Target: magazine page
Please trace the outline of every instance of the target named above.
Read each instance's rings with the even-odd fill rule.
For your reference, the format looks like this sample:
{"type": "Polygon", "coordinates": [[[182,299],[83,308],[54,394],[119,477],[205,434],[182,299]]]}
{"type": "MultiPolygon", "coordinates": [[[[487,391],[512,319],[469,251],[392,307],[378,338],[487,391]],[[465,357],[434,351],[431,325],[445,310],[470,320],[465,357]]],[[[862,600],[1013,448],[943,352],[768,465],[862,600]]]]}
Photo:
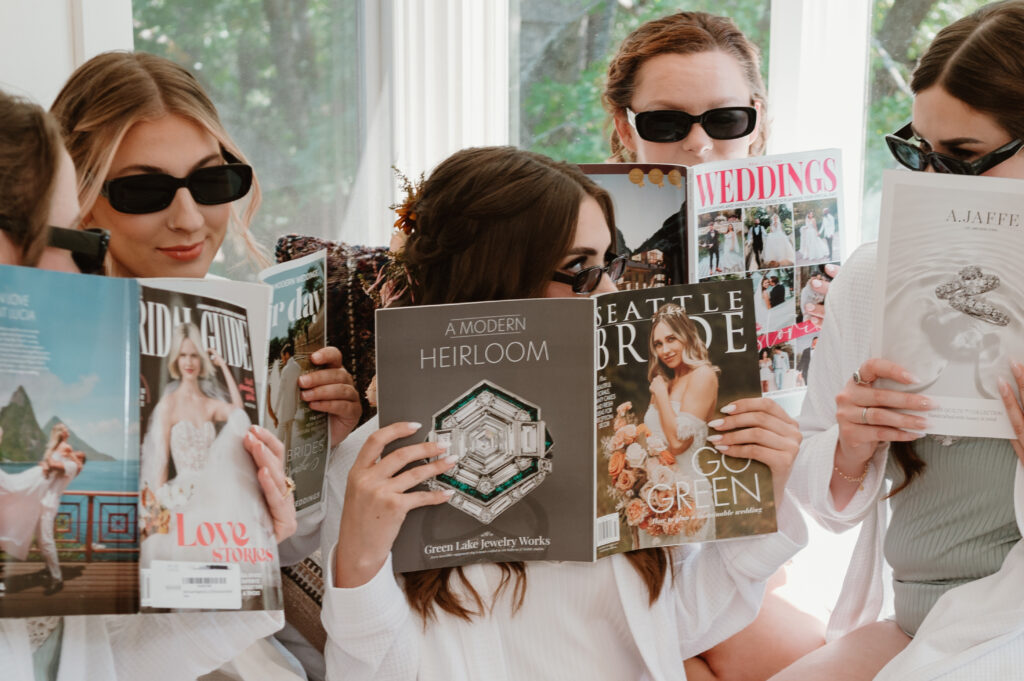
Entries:
{"type": "Polygon", "coordinates": [[[317,369],[310,359],[312,354],[326,346],[326,249],[306,256],[280,264],[261,272],[260,279],[270,285],[273,291],[270,307],[264,418],[263,425],[274,431],[285,445],[286,472],[296,483],[295,498],[296,509],[300,512],[318,506],[322,500],[330,441],[328,416],[323,412],[314,410],[300,397],[299,376],[317,369]]]}
{"type": "Polygon", "coordinates": [[[694,227],[688,232],[691,281],[749,279],[753,286],[762,376],[762,388],[793,414],[799,411],[819,328],[804,314],[804,304],[822,302],[823,296],[814,290],[814,280],[829,281],[823,265],[840,262],[845,227],[843,220],[841,158],[838,148],[701,164],[691,169],[688,218],[694,227]]]}
{"type": "Polygon", "coordinates": [[[424,424],[416,434],[396,442],[390,449],[425,441],[448,442],[447,453],[460,459],[452,470],[429,481],[425,487],[455,492],[448,503],[410,511],[392,550],[395,571],[403,572],[478,562],[545,560],[594,560],[594,302],[587,298],[519,300],[381,309],[376,312],[379,416],[381,426],[405,420],[424,424]]]}
{"type": "Polygon", "coordinates": [[[246,309],[216,299],[142,285],[139,318],[141,460],[139,482],[141,604],[145,613],[166,609],[278,609],[282,607],[276,542],[254,463],[242,443],[250,425],[258,420],[257,391],[246,309]]]}
{"type": "Polygon", "coordinates": [[[938,407],[925,413],[929,424],[925,432],[954,436],[1015,438],[999,394],[998,380],[1017,386],[1009,363],[1024,357],[1024,274],[1019,261],[1024,248],[1024,194],[1019,180],[888,171],[884,175],[875,298],[877,316],[873,332],[872,354],[896,362],[908,370],[919,381],[909,386],[883,380],[878,386],[920,393],[932,399],[938,407]]]}
{"type": "Polygon", "coordinates": [[[616,253],[631,256],[626,269],[618,284],[620,290],[633,290],[688,282],[685,202],[686,198],[686,167],[668,164],[606,163],[602,164],[580,164],[582,171],[612,196],[617,231],[616,253]]]}
{"type": "Polygon", "coordinates": [[[138,473],[138,370],[133,331],[138,328],[138,286],[133,280],[50,272],[31,268],[0,266],[0,617],[132,613],[138,610],[138,567],[139,529],[137,519],[138,473]]]}
{"type": "Polygon", "coordinates": [[[597,535],[598,557],[636,549],[732,538],[777,531],[770,469],[760,462],[731,457],[717,451],[707,440],[709,422],[722,416],[721,408],[738,399],[760,396],[752,290],[744,279],[598,295],[597,535]]]}

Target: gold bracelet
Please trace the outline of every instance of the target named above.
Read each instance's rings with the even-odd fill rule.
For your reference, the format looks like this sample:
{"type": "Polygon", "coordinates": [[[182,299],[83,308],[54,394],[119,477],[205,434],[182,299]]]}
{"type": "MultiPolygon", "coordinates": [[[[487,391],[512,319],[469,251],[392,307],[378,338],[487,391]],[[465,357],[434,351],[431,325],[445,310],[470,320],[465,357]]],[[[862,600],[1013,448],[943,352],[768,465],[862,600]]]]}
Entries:
{"type": "Polygon", "coordinates": [[[869,459],[866,463],[863,471],[859,477],[849,476],[839,469],[838,465],[834,465],[834,471],[845,481],[858,484],[860,491],[864,489],[863,483],[873,462],[869,459]]]}

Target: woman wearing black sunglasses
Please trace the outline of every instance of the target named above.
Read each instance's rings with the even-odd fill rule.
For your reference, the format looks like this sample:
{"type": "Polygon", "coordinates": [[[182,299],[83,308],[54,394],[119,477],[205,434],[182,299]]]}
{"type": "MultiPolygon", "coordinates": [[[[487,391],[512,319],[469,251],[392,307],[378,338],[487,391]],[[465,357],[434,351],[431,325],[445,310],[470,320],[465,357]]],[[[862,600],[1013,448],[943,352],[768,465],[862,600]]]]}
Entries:
{"type": "MultiPolygon", "coordinates": [[[[589,679],[684,678],[682,658],[719,641],[753,618],[760,600],[760,585],[796,548],[802,534],[798,515],[779,489],[781,534],[702,547],[644,549],[604,559],[593,565],[569,563],[500,563],[393,575],[389,557],[392,544],[409,509],[447,502],[444,492],[409,489],[455,464],[434,442],[409,445],[379,459],[385,444],[413,433],[418,426],[398,422],[379,429],[375,418],[356,431],[332,460],[328,473],[329,507],[322,550],[330,558],[324,609],[329,679],[589,679]],[[403,464],[441,456],[403,474],[403,464]],[[737,555],[749,569],[732,569],[737,555]]],[[[410,232],[401,260],[407,269],[395,279],[407,289],[400,303],[412,305],[530,297],[559,297],[614,290],[614,232],[611,198],[576,168],[532,153],[506,147],[466,149],[443,161],[400,211],[410,232]]],[[[761,400],[742,400],[727,411],[771,431],[773,443],[756,451],[736,450],[769,463],[782,486],[799,439],[795,424],[778,407],[761,400]]]]}
{"type": "MultiPolygon", "coordinates": [[[[680,12],[644,23],[625,39],[609,64],[602,101],[614,124],[610,139],[611,161],[691,165],[711,161],[737,159],[764,153],[768,133],[767,94],[760,72],[760,52],[730,18],[699,12],[680,12]]],[[[773,592],[769,593],[756,623],[727,641],[687,662],[687,673],[693,678],[764,679],[823,643],[823,623],[800,611],[773,592]],[[760,651],[756,656],[748,655],[749,650],[760,651]]],[[[765,244],[766,261],[792,264],[795,259],[793,244],[780,225],[778,233],[770,233],[765,244]]]]}
{"type": "Polygon", "coordinates": [[[73,259],[75,250],[60,245],[74,239],[73,229],[78,221],[79,207],[75,190],[75,169],[64,147],[56,121],[37,105],[0,91],[0,264],[30,266],[53,270],[73,272],[80,271],[73,259]]]}
{"type": "MultiPolygon", "coordinates": [[[[193,74],[167,59],[143,53],[107,52],[88,60],[72,74],[52,105],[79,176],[78,192],[85,227],[104,227],[110,231],[108,273],[118,276],[151,277],[204,277],[229,231],[241,239],[253,261],[267,262],[247,229],[260,202],[259,184],[244,155],[225,130],[213,104],[193,74]]],[[[357,425],[362,410],[350,374],[342,367],[340,351],[328,346],[310,357],[322,369],[300,376],[301,397],[314,409],[329,414],[333,447],[357,425]]],[[[314,550],[318,519],[310,513],[294,538],[280,546],[283,563],[297,562],[314,550]]],[[[283,454],[283,444],[274,434],[253,426],[260,441],[253,446],[272,455],[283,454]]],[[[289,518],[273,518],[295,531],[294,507],[289,518]]],[[[280,627],[281,621],[277,617],[261,631],[266,634],[280,627]]]]}
{"type": "MultiPolygon", "coordinates": [[[[877,245],[865,244],[850,257],[833,288],[801,421],[806,438],[791,486],[826,526],[837,532],[864,523],[830,626],[831,642],[779,675],[777,681],[802,679],[922,679],[1014,678],[1024,665],[1024,544],[1020,542],[1024,496],[1024,441],[920,435],[932,404],[919,394],[888,390],[875,384],[880,378],[907,384],[918,381],[905,368],[870,354],[873,313],[870,293],[876,273],[877,245]],[[884,586],[894,594],[893,618],[879,620],[884,586]],[[882,574],[883,557],[892,569],[892,580],[882,574]]],[[[1024,158],[1019,151],[1024,134],[1024,1],[993,3],[941,30],[921,58],[910,82],[914,95],[912,124],[887,141],[898,161],[914,170],[995,176],[1024,179],[1024,158]]],[[[1002,398],[1012,423],[1022,422],[1024,414],[1012,393],[1002,398]]],[[[1024,372],[1011,365],[1018,384],[1024,385],[1024,372]]]]}

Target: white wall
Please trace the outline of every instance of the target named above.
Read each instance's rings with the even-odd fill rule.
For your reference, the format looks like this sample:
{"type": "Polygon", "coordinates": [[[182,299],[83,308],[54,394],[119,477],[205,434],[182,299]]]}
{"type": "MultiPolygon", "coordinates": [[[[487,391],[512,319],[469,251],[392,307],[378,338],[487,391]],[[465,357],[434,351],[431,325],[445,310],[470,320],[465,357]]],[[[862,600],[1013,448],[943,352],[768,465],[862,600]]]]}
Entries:
{"type": "Polygon", "coordinates": [[[7,91],[27,96],[48,108],[73,69],[99,52],[115,49],[131,50],[133,46],[131,0],[1,0],[0,5],[0,87],[7,91]]]}

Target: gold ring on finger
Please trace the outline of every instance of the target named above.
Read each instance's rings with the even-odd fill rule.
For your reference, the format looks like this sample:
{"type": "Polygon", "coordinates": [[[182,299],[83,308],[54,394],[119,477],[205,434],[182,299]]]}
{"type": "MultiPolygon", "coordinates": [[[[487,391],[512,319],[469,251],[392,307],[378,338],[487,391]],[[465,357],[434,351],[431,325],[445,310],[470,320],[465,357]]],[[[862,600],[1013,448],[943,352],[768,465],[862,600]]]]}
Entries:
{"type": "Polygon", "coordinates": [[[285,476],[284,480],[286,488],[285,496],[294,492],[296,488],[296,484],[291,476],[285,476]]]}
{"type": "Polygon", "coordinates": [[[864,407],[862,410],[861,417],[863,425],[864,424],[869,425],[868,416],[868,411],[869,407],[864,407]]]}

